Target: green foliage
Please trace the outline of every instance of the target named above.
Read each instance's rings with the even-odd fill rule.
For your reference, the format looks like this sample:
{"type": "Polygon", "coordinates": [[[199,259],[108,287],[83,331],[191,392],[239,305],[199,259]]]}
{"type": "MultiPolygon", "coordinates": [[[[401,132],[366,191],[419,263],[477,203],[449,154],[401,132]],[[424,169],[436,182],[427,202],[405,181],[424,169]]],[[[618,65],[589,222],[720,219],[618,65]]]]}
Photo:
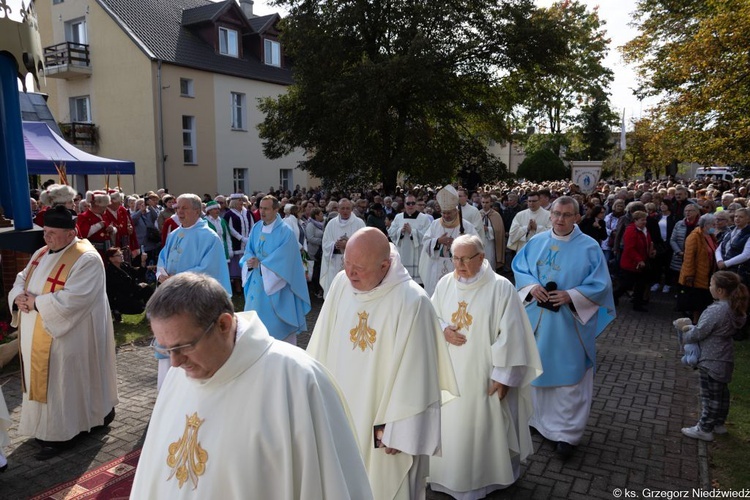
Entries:
{"type": "Polygon", "coordinates": [[[491,138],[502,140],[509,136],[508,115],[514,104],[513,93],[498,82],[512,68],[528,69],[547,62],[558,46],[530,20],[533,5],[530,0],[435,2],[339,0],[281,0],[275,3],[290,12],[282,22],[282,41],[286,56],[294,61],[295,83],[284,96],[259,100],[259,109],[267,116],[259,128],[267,158],[279,158],[301,148],[307,157],[299,166],[324,180],[330,185],[383,182],[385,190],[394,188],[399,171],[415,182],[443,182],[454,179],[459,168],[474,168],[467,160],[480,163],[482,168],[494,168],[491,156],[473,154],[491,138]],[[542,45],[530,44],[529,40],[546,41],[542,45]]]}
{"type": "Polygon", "coordinates": [[[648,117],[656,133],[649,141],[651,150],[660,156],[709,165],[713,164],[750,163],[750,77],[750,3],[745,0],[645,0],[638,3],[634,22],[641,34],[623,46],[626,61],[637,65],[640,81],[639,93],[644,96],[657,96],[661,101],[648,117]],[[676,139],[660,145],[658,136],[676,139]]]}
{"type": "Polygon", "coordinates": [[[555,153],[548,149],[542,149],[528,156],[519,166],[517,176],[535,182],[539,182],[547,180],[562,180],[570,177],[570,170],[565,166],[560,158],[555,153]]]}
{"type": "Polygon", "coordinates": [[[612,71],[603,66],[609,40],[605,37],[604,23],[598,16],[596,9],[589,12],[585,6],[576,0],[562,0],[547,8],[537,9],[531,19],[531,24],[548,33],[550,39],[546,42],[559,44],[551,64],[518,69],[510,74],[505,84],[514,88],[527,123],[543,123],[546,130],[553,134],[560,134],[565,127],[575,123],[575,110],[580,104],[605,93],[613,78],[612,71]]]}
{"type": "Polygon", "coordinates": [[[750,461],[750,400],[750,341],[734,342],[735,366],[732,381],[729,386],[731,396],[730,411],[726,425],[730,433],[722,436],[716,436],[710,450],[712,470],[711,475],[717,487],[722,490],[738,490],[750,484],[750,469],[747,465],[750,461]]]}
{"type": "Polygon", "coordinates": [[[590,102],[583,106],[578,119],[580,126],[579,131],[583,148],[579,152],[578,158],[573,158],[569,152],[568,159],[593,160],[604,160],[611,152],[615,144],[611,129],[617,125],[618,117],[610,107],[607,97],[604,93],[598,92],[590,102]]]}

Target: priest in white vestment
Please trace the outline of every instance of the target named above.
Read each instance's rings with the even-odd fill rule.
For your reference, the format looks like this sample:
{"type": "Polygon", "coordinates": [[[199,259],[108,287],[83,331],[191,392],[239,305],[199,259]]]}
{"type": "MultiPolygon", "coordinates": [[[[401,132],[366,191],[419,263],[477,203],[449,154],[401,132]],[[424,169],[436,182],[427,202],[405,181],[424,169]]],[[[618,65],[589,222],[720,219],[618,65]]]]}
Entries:
{"type": "Polygon", "coordinates": [[[583,438],[593,399],[593,384],[596,359],[596,338],[615,317],[611,280],[606,260],[600,247],[594,239],[582,233],[576,224],[580,217],[578,202],[571,197],[563,196],[553,202],[552,211],[553,229],[533,237],[515,257],[512,265],[517,288],[535,332],[535,336],[545,372],[532,383],[532,393],[534,400],[534,415],[530,424],[547,439],[556,443],[556,453],[563,459],[569,458],[583,438]]]}
{"type": "Polygon", "coordinates": [[[469,200],[468,191],[464,188],[458,188],[457,192],[459,199],[460,212],[463,218],[468,221],[478,230],[482,222],[482,218],[479,209],[472,204],[469,200]]]}
{"type": "Polygon", "coordinates": [[[422,249],[422,238],[432,222],[428,216],[418,211],[416,205],[416,197],[410,194],[405,197],[404,211],[396,215],[388,230],[389,237],[399,252],[401,261],[413,279],[419,284],[423,282],[419,274],[419,261],[422,249]]]}
{"type": "Polygon", "coordinates": [[[235,314],[231,300],[217,280],[189,272],[177,275],[158,288],[148,304],[146,313],[157,342],[154,347],[169,357],[173,365],[157,398],[131,491],[131,499],[239,499],[248,498],[290,500],[305,499],[373,499],[369,483],[342,395],[327,370],[300,349],[272,338],[254,311],[235,314]]]}
{"type": "Polygon", "coordinates": [[[432,297],[449,349],[461,396],[444,405],[442,409],[442,457],[431,457],[429,482],[432,490],[446,493],[460,500],[473,500],[485,497],[493,491],[510,486],[519,478],[521,462],[534,452],[528,423],[533,413],[530,382],[542,373],[542,366],[530,324],[514,286],[505,278],[496,274],[487,261],[480,238],[475,235],[463,235],[454,240],[452,248],[456,270],[441,279],[432,297]]]}
{"type": "Polygon", "coordinates": [[[358,230],[365,227],[365,222],[360,218],[352,215],[352,204],[350,200],[343,198],[338,203],[338,216],[328,221],[325,227],[321,246],[322,248],[320,283],[325,299],[336,275],[343,269],[343,255],[348,239],[358,230]]]}
{"type": "Polygon", "coordinates": [[[477,234],[476,228],[468,221],[460,218],[458,210],[458,193],[452,185],[447,185],[437,193],[436,197],[441,209],[442,216],[432,222],[424,235],[422,243],[422,253],[420,259],[419,272],[424,284],[424,288],[428,295],[432,295],[439,280],[445,275],[454,270],[450,249],[454,239],[463,234],[477,234]]]}
{"type": "Polygon", "coordinates": [[[507,247],[511,250],[518,252],[532,237],[545,231],[551,228],[550,212],[540,207],[540,198],[538,192],[532,192],[527,195],[527,202],[528,208],[517,213],[513,219],[508,235],[508,243],[507,247]]]}
{"type": "Polygon", "coordinates": [[[330,370],[341,387],[351,412],[358,440],[375,498],[380,500],[424,498],[430,456],[440,453],[440,417],[441,389],[447,400],[458,393],[449,357],[436,314],[425,291],[412,280],[401,263],[398,254],[379,229],[370,227],[358,231],[348,242],[345,255],[346,269],[335,280],[320,314],[307,351],[330,370]]]}
{"type": "Polygon", "coordinates": [[[105,270],[98,252],[88,241],[77,239],[74,215],[62,205],[45,211],[44,237],[46,245],[34,253],[27,267],[18,274],[8,299],[12,314],[12,326],[19,326],[21,354],[23,399],[18,433],[41,440],[42,449],[35,457],[41,460],[49,459],[70,447],[78,434],[109,423],[114,416],[114,407],[118,402],[113,324],[105,287],[105,270]]]}

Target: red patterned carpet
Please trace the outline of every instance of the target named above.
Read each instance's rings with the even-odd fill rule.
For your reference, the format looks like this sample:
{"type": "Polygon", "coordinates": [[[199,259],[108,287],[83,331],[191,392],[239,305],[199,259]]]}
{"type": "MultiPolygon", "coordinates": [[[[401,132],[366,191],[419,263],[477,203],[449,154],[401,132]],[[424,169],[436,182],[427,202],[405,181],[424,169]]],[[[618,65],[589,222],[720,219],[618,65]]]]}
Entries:
{"type": "Polygon", "coordinates": [[[69,500],[92,499],[128,499],[141,451],[138,449],[86,473],[74,480],[58,485],[51,489],[33,497],[31,500],[69,500]]]}

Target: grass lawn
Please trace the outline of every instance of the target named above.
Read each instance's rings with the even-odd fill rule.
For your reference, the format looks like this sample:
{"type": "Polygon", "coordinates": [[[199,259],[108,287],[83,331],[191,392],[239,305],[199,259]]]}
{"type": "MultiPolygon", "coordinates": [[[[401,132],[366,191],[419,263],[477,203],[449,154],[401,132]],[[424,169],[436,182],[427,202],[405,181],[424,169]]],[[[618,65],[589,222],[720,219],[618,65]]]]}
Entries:
{"type": "Polygon", "coordinates": [[[711,475],[715,487],[724,490],[739,490],[750,486],[750,428],[750,340],[734,342],[735,354],[735,366],[732,381],[730,385],[731,400],[729,416],[726,425],[729,432],[722,436],[715,436],[715,441],[709,448],[711,475]]]}

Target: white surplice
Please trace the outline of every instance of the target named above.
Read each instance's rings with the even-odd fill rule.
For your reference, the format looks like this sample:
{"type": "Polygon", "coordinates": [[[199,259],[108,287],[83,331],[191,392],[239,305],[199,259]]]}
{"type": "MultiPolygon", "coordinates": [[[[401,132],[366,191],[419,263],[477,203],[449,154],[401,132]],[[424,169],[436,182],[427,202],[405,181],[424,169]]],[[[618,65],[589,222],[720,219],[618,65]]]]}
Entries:
{"type": "Polygon", "coordinates": [[[98,253],[93,249],[82,254],[73,265],[62,289],[41,295],[46,281],[58,261],[68,248],[78,242],[77,237],[68,247],[52,254],[40,255],[46,247],[35,252],[26,268],[18,274],[7,300],[11,309],[16,297],[24,291],[24,285],[32,262],[39,261],[28,286],[28,292],[36,295],[35,304],[38,310],[27,313],[13,312],[14,321],[20,320],[20,345],[27,391],[23,395],[21,415],[17,433],[49,441],[67,441],[82,432],[103,424],[104,418],[118,402],[113,323],[106,293],[104,266],[98,253]],[[47,404],[29,400],[28,388],[31,378],[32,339],[37,315],[41,315],[44,327],[53,339],[50,351],[47,404]]]}
{"type": "Polygon", "coordinates": [[[526,209],[517,213],[513,220],[509,230],[507,247],[517,252],[534,236],[552,228],[550,216],[550,212],[540,207],[536,212],[526,209]],[[528,225],[530,220],[534,220],[537,226],[536,230],[528,231],[528,225]]]}
{"type": "Polygon", "coordinates": [[[528,425],[533,412],[530,382],[542,372],[542,366],[530,323],[514,286],[505,278],[495,274],[485,259],[478,274],[471,280],[459,281],[454,273],[444,276],[437,285],[432,301],[442,324],[459,326],[459,332],[468,338],[463,346],[448,345],[461,396],[442,406],[442,457],[430,457],[430,481],[433,490],[445,492],[465,500],[482,498],[494,490],[509,486],[518,479],[521,461],[534,451],[528,425]],[[491,379],[511,388],[501,402],[497,395],[487,395],[491,379]]]}
{"type": "Polygon", "coordinates": [[[343,268],[343,253],[334,253],[335,248],[334,245],[340,238],[345,237],[350,238],[359,229],[365,227],[365,222],[358,217],[352,214],[347,220],[343,220],[340,216],[335,217],[326,224],[322,242],[322,248],[321,271],[319,281],[324,293],[324,297],[327,297],[328,292],[335,277],[343,268]]]}
{"type": "Polygon", "coordinates": [[[131,492],[130,499],[236,499],[247,498],[287,500],[313,498],[339,500],[373,498],[342,396],[328,372],[299,348],[272,339],[254,311],[237,314],[237,340],[230,357],[211,378],[203,380],[190,379],[181,368],[171,368],[156,402],[131,492]]]}
{"type": "Polygon", "coordinates": [[[455,379],[438,320],[428,296],[411,278],[401,263],[397,251],[391,246],[391,267],[382,282],[370,292],[360,292],[353,288],[344,273],[340,274],[334,282],[318,319],[307,351],[331,371],[342,389],[351,412],[358,440],[375,498],[382,500],[397,498],[424,498],[427,469],[427,457],[440,453],[440,413],[441,389],[446,400],[458,394],[455,379]],[[382,443],[403,453],[388,455],[374,444],[374,426],[386,425],[382,443]]]}
{"type": "Polygon", "coordinates": [[[431,224],[431,220],[427,215],[417,212],[417,218],[413,219],[404,217],[404,213],[397,214],[388,231],[388,235],[399,252],[402,263],[412,277],[416,282],[421,284],[423,281],[419,274],[419,264],[422,248],[422,240],[425,233],[431,224]],[[411,233],[402,232],[405,223],[408,223],[411,229],[411,233]]]}

